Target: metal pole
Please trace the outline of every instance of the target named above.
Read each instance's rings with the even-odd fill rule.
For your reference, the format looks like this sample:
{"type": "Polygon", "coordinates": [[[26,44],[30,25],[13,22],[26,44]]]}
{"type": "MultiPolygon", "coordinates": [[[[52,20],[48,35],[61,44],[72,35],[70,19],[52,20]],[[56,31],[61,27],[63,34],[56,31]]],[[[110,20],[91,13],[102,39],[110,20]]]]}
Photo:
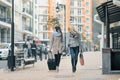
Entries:
{"type": "Polygon", "coordinates": [[[101,39],[101,44],[102,44],[100,49],[102,53],[102,48],[104,48],[104,23],[101,21],[97,19],[98,15],[97,13],[94,17],[94,21],[100,24],[101,24],[101,30],[102,36],[101,37],[102,41],[101,39]]]}
{"type": "Polygon", "coordinates": [[[11,31],[11,71],[15,71],[14,70],[15,63],[13,62],[15,62],[14,53],[14,0],[12,0],[12,18],[11,31]]]}
{"type": "Polygon", "coordinates": [[[66,6],[64,4],[64,25],[65,37],[65,52],[66,50],[66,6]]]}
{"type": "Polygon", "coordinates": [[[106,47],[109,48],[110,48],[110,32],[109,28],[110,24],[109,23],[108,10],[107,3],[105,6],[105,20],[106,32],[106,42],[107,40],[106,44],[107,42],[106,47]]]}

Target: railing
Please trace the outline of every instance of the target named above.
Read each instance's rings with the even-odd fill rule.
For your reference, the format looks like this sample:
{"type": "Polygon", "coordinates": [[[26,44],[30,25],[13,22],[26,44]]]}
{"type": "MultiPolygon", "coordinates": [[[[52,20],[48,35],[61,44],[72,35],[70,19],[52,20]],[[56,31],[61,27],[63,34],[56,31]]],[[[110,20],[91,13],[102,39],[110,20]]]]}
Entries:
{"type": "Polygon", "coordinates": [[[0,18],[0,22],[1,21],[11,24],[11,18],[0,18]]]}
{"type": "Polygon", "coordinates": [[[31,15],[32,15],[32,11],[28,10],[30,9],[24,8],[23,7],[23,12],[25,12],[31,15]]]}

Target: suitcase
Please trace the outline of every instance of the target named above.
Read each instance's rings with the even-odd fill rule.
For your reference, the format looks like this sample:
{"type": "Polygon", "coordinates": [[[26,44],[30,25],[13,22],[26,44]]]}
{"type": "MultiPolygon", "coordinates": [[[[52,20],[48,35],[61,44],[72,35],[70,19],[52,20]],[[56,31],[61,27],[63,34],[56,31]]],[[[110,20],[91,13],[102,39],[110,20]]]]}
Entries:
{"type": "Polygon", "coordinates": [[[48,52],[48,58],[47,63],[49,71],[50,70],[56,70],[56,66],[55,59],[54,60],[53,56],[51,52],[48,52]]]}

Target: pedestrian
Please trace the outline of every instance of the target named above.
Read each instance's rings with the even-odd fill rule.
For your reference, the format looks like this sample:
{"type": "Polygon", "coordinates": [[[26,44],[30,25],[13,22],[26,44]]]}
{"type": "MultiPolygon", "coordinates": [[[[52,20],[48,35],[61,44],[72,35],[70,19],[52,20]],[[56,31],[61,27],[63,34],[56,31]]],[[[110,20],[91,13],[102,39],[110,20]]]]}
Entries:
{"type": "Polygon", "coordinates": [[[35,58],[35,61],[37,61],[36,54],[37,47],[34,40],[33,39],[33,43],[31,44],[32,56],[33,57],[35,58]]]}
{"type": "Polygon", "coordinates": [[[50,47],[49,51],[51,51],[52,48],[52,53],[53,53],[55,57],[56,69],[57,73],[59,70],[59,66],[62,52],[63,44],[63,35],[60,27],[58,25],[57,27],[56,25],[55,30],[51,35],[50,40],[50,47]]]}
{"type": "Polygon", "coordinates": [[[38,53],[39,57],[39,58],[42,62],[42,47],[39,46],[38,52],[39,51],[38,53]]]}
{"type": "Polygon", "coordinates": [[[44,56],[45,54],[45,59],[47,59],[47,53],[48,55],[47,47],[45,47],[44,56]]]}
{"type": "Polygon", "coordinates": [[[24,58],[28,58],[28,45],[26,41],[23,45],[24,54],[24,58]]]}
{"type": "Polygon", "coordinates": [[[29,59],[32,55],[31,49],[31,45],[30,41],[27,41],[28,47],[28,57],[29,59]]]}
{"type": "Polygon", "coordinates": [[[80,43],[81,38],[80,40],[80,36],[79,32],[77,32],[73,26],[72,26],[68,28],[69,34],[69,39],[68,37],[69,41],[68,39],[69,43],[68,41],[68,47],[70,47],[71,61],[72,67],[72,71],[73,73],[76,72],[76,66],[78,61],[78,57],[80,46],[81,41],[80,43]]]}

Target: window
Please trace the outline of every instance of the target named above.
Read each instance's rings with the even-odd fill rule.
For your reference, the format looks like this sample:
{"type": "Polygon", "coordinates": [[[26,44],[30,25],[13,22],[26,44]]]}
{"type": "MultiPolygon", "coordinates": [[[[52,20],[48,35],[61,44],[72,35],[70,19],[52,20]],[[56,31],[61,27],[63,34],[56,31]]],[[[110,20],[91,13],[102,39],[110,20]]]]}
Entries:
{"type": "Polygon", "coordinates": [[[35,0],[35,4],[37,4],[37,2],[39,1],[35,0]]]}
{"type": "Polygon", "coordinates": [[[90,27],[88,26],[86,26],[86,30],[89,30],[90,27]]]}
{"type": "Polygon", "coordinates": [[[40,18],[41,20],[41,16],[39,16],[38,19],[39,22],[41,22],[40,18]]]}
{"type": "Polygon", "coordinates": [[[37,19],[37,14],[35,14],[35,19],[37,19]]]}
{"type": "Polygon", "coordinates": [[[6,12],[5,11],[5,7],[0,6],[0,16],[1,18],[5,18],[6,12]]]}
{"type": "Polygon", "coordinates": [[[70,17],[70,20],[73,24],[74,21],[74,17],[70,17]]]}
{"type": "Polygon", "coordinates": [[[48,33],[43,33],[43,39],[48,39],[47,34],[48,33]]]}
{"type": "Polygon", "coordinates": [[[89,6],[89,2],[86,2],[86,6],[89,6]]]}
{"type": "Polygon", "coordinates": [[[46,8],[44,11],[43,9],[43,14],[48,14],[48,10],[46,8]]]}
{"type": "Polygon", "coordinates": [[[90,38],[90,34],[88,33],[86,33],[86,38],[89,39],[90,38]]]}
{"type": "Polygon", "coordinates": [[[80,25],[78,25],[78,31],[81,32],[82,30],[82,26],[80,25]]]}
{"type": "Polygon", "coordinates": [[[81,15],[81,9],[78,9],[78,15],[81,15]]]}
{"type": "Polygon", "coordinates": [[[42,22],[47,22],[47,16],[43,16],[42,22]]]}
{"type": "Polygon", "coordinates": [[[74,6],[74,1],[72,0],[70,0],[70,6],[74,6]]]}
{"type": "Polygon", "coordinates": [[[81,23],[81,18],[78,18],[78,23],[81,23]]]}
{"type": "Polygon", "coordinates": [[[86,22],[89,22],[91,20],[88,18],[86,18],[86,22]]]}
{"type": "Polygon", "coordinates": [[[5,33],[5,29],[1,29],[1,42],[5,42],[5,35],[4,37],[5,33]]]}
{"type": "Polygon", "coordinates": [[[86,10],[86,14],[89,14],[89,10],[86,10]]]}
{"type": "Polygon", "coordinates": [[[44,25],[43,28],[43,30],[48,30],[48,29],[47,25],[44,25]]]}
{"type": "Polygon", "coordinates": [[[74,15],[74,9],[71,9],[70,11],[70,15],[74,15]]]}
{"type": "Polygon", "coordinates": [[[78,7],[81,7],[81,1],[78,1],[78,7]]]}

